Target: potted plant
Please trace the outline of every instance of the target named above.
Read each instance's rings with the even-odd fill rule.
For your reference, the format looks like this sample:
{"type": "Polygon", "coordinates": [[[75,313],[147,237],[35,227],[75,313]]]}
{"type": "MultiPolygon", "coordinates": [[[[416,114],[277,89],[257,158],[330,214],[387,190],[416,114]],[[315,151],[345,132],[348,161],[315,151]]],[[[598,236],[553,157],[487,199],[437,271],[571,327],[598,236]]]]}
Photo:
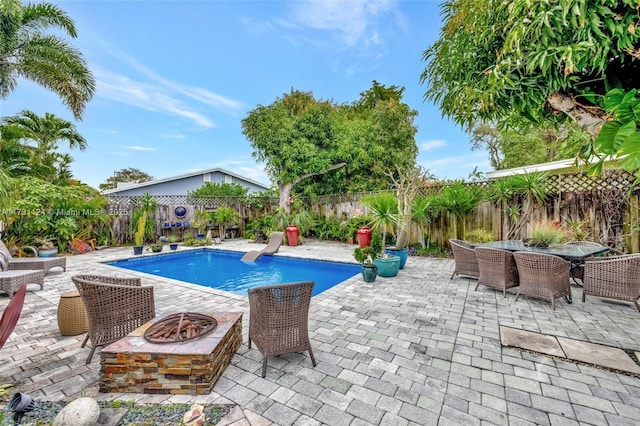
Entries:
{"type": "Polygon", "coordinates": [[[38,257],[51,257],[56,256],[58,252],[58,248],[50,237],[37,237],[32,240],[34,245],[38,250],[38,257]]]}
{"type": "Polygon", "coordinates": [[[396,197],[390,193],[378,193],[380,194],[366,196],[362,198],[362,203],[370,209],[371,227],[378,232],[373,232],[371,244],[374,248],[374,240],[380,239],[380,245],[375,252],[377,254],[374,262],[378,268],[378,275],[385,277],[391,277],[397,275],[400,265],[400,257],[388,254],[383,250],[388,232],[393,232],[398,221],[396,197]]]}
{"type": "Polygon", "coordinates": [[[152,244],[151,244],[149,248],[150,248],[152,252],[157,253],[157,252],[161,252],[163,248],[163,244],[161,242],[157,242],[152,244]]]}
{"type": "Polygon", "coordinates": [[[532,230],[531,237],[526,240],[526,244],[536,247],[548,247],[551,245],[563,243],[567,240],[567,236],[559,222],[540,222],[535,224],[532,230]]]}
{"type": "Polygon", "coordinates": [[[378,274],[377,267],[373,262],[373,258],[376,254],[370,246],[360,248],[362,247],[356,247],[354,250],[354,258],[363,266],[361,271],[363,279],[366,283],[374,282],[378,274]]]}
{"type": "Polygon", "coordinates": [[[297,246],[298,242],[298,238],[301,234],[305,234],[308,230],[314,226],[314,219],[309,211],[302,209],[298,210],[295,214],[289,215],[283,208],[278,208],[275,212],[272,218],[272,226],[273,230],[281,230],[286,231],[287,243],[290,246],[297,246]]]}
{"type": "Polygon", "coordinates": [[[205,210],[197,210],[195,214],[195,218],[191,222],[192,227],[196,228],[197,232],[197,239],[203,239],[205,234],[205,229],[211,218],[210,213],[205,210]]]}
{"type": "Polygon", "coordinates": [[[175,235],[169,235],[167,238],[167,240],[169,244],[170,250],[177,250],[178,244],[177,245],[178,237],[175,235]]]}
{"type": "Polygon", "coordinates": [[[392,181],[396,193],[397,211],[397,221],[396,225],[397,235],[395,246],[386,248],[386,252],[400,257],[400,269],[404,269],[408,256],[409,231],[413,216],[412,215],[413,202],[419,191],[425,184],[430,177],[428,170],[424,170],[421,166],[414,166],[406,170],[397,167],[397,173],[386,172],[392,181]]]}
{"type": "Polygon", "coordinates": [[[306,235],[310,229],[314,228],[315,221],[312,215],[309,211],[304,209],[301,209],[291,216],[290,220],[290,224],[287,228],[287,235],[289,239],[288,233],[290,228],[295,228],[295,244],[292,245],[297,245],[298,235],[306,235]]]}
{"type": "Polygon", "coordinates": [[[145,233],[147,212],[144,210],[138,219],[137,226],[134,236],[134,255],[138,255],[142,254],[143,249],[143,245],[145,233]]]}

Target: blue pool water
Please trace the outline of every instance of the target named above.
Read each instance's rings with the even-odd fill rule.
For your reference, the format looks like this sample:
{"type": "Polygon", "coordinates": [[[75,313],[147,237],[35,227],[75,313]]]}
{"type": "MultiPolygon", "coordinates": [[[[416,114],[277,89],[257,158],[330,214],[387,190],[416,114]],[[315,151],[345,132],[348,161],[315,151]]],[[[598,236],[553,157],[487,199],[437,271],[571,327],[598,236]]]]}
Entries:
{"type": "Polygon", "coordinates": [[[358,265],[274,256],[263,256],[253,263],[240,260],[244,253],[228,251],[203,249],[191,251],[108,262],[109,265],[193,283],[217,289],[246,295],[249,288],[295,281],[315,281],[313,295],[318,294],[359,273],[361,269],[358,265]]]}

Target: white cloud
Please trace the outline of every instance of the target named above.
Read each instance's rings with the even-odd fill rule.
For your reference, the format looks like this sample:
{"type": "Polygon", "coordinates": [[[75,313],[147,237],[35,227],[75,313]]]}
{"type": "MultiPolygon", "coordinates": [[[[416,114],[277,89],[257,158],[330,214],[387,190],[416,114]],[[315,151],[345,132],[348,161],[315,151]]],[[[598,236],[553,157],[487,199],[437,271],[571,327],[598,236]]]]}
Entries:
{"type": "Polygon", "coordinates": [[[193,121],[199,126],[207,128],[215,127],[215,123],[207,117],[201,113],[184,104],[181,100],[172,97],[164,93],[165,88],[152,84],[133,80],[126,76],[103,70],[98,68],[94,72],[97,87],[96,95],[121,103],[150,111],[154,111],[172,115],[182,116],[193,121]]]}
{"type": "Polygon", "coordinates": [[[420,151],[428,151],[436,148],[443,147],[448,145],[446,141],[442,139],[433,139],[427,141],[420,144],[420,151]]]}
{"type": "Polygon", "coordinates": [[[93,66],[97,85],[96,95],[115,101],[147,110],[161,112],[166,114],[180,116],[195,122],[198,126],[207,128],[214,127],[215,123],[202,112],[203,108],[215,108],[233,116],[243,109],[244,105],[241,101],[224,96],[201,87],[195,87],[167,79],[140,62],[135,58],[100,37],[96,35],[94,39],[96,44],[106,53],[124,65],[126,75],[106,70],[93,66]],[[136,74],[138,77],[128,77],[136,74]]]}
{"type": "Polygon", "coordinates": [[[153,147],[148,147],[136,145],[131,145],[127,146],[125,146],[123,147],[130,150],[139,151],[157,151],[157,148],[153,147]]]}
{"type": "MultiPolygon", "coordinates": [[[[291,3],[288,23],[292,26],[303,27],[335,33],[343,46],[349,47],[357,45],[377,45],[381,43],[381,38],[379,34],[379,24],[388,25],[388,15],[397,13],[395,9],[395,1],[387,0],[351,0],[347,1],[327,0],[306,0],[291,3]]],[[[396,23],[402,22],[396,18],[396,23]]]]}

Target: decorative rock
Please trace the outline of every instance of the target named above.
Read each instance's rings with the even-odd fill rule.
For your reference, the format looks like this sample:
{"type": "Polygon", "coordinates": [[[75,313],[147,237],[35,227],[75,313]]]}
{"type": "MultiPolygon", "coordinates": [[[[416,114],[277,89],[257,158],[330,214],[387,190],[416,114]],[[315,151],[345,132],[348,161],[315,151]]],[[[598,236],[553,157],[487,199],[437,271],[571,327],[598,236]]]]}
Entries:
{"type": "Polygon", "coordinates": [[[91,398],[84,397],[73,401],[65,406],[58,414],[54,420],[52,426],[66,426],[70,425],[79,426],[91,426],[96,424],[100,415],[100,408],[97,402],[91,398]]]}
{"type": "Polygon", "coordinates": [[[186,426],[203,426],[205,422],[206,418],[204,412],[204,407],[198,404],[194,404],[189,411],[184,414],[183,419],[183,424],[186,426]]]}

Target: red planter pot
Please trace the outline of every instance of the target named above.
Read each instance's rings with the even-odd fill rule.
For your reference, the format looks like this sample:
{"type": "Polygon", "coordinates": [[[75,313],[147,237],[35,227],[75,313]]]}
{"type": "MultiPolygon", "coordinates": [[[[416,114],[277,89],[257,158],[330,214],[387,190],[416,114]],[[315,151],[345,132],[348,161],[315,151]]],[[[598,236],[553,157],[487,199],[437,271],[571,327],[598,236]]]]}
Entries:
{"type": "Polygon", "coordinates": [[[299,231],[297,226],[293,225],[286,227],[286,232],[288,244],[290,246],[297,246],[298,240],[299,231]]]}
{"type": "Polygon", "coordinates": [[[370,246],[371,242],[371,229],[367,227],[362,227],[357,230],[357,240],[358,238],[359,247],[362,248],[370,246]]]}

